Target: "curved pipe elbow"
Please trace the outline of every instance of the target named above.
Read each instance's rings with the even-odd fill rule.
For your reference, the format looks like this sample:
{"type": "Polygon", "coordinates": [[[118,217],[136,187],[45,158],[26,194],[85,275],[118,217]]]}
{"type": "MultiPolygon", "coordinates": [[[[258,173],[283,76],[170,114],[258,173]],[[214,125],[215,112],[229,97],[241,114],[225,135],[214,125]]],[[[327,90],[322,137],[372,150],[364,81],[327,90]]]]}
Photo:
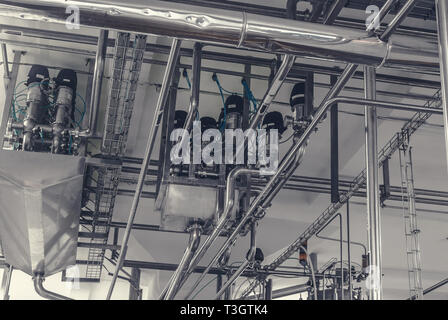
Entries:
{"type": "Polygon", "coordinates": [[[43,286],[44,277],[40,274],[36,274],[34,278],[33,277],[35,291],[42,297],[51,300],[75,300],[68,297],[60,295],[56,293],[46,290],[43,286]]]}

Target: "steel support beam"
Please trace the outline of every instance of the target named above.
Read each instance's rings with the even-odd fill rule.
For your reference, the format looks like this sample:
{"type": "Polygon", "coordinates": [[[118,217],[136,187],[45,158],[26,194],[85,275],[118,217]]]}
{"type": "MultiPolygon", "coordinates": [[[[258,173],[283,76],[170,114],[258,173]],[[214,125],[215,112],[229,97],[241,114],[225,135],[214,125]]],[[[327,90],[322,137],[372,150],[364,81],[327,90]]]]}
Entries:
{"type": "MultiPolygon", "coordinates": [[[[376,107],[365,107],[365,136],[367,179],[367,201],[368,223],[368,245],[371,261],[369,278],[371,276],[370,299],[375,300],[382,300],[382,277],[381,272],[382,268],[381,259],[381,224],[379,194],[378,161],[377,124],[377,118],[376,107]]],[[[364,85],[365,91],[365,98],[371,100],[375,100],[376,94],[376,88],[375,69],[368,66],[364,67],[365,77],[364,85]]]]}
{"type": "MultiPolygon", "coordinates": [[[[338,131],[339,133],[338,124],[338,105],[334,104],[331,108],[330,113],[330,151],[331,189],[331,202],[335,203],[339,202],[339,148],[338,131]]],[[[337,77],[331,76],[332,86],[337,81],[337,77]]]]}
{"type": "Polygon", "coordinates": [[[129,300],[141,300],[142,298],[142,291],[140,288],[140,281],[141,273],[140,269],[136,268],[132,268],[131,273],[130,283],[129,292],[129,300]]]}

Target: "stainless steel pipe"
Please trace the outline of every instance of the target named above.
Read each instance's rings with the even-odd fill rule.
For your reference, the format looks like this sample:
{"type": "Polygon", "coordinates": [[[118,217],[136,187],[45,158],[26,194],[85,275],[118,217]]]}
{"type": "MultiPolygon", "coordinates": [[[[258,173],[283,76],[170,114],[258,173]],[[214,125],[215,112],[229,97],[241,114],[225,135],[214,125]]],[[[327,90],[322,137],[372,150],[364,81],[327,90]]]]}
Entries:
{"type": "Polygon", "coordinates": [[[51,300],[75,300],[68,297],[60,295],[56,293],[46,290],[43,286],[44,277],[40,274],[36,274],[33,279],[34,285],[34,287],[37,293],[44,298],[51,300]]]}
{"type": "Polygon", "coordinates": [[[437,27],[438,27],[439,50],[440,60],[441,89],[442,95],[443,118],[445,138],[446,159],[448,162],[448,4],[446,0],[436,0],[437,27]]]}
{"type": "Polygon", "coordinates": [[[102,85],[105,67],[106,53],[107,55],[108,36],[109,32],[106,30],[100,30],[97,47],[95,63],[94,70],[92,86],[92,91],[89,109],[88,128],[77,133],[81,136],[86,137],[91,137],[95,136],[96,132],[97,121],[100,104],[102,85]]]}
{"type": "Polygon", "coordinates": [[[255,129],[260,122],[263,118],[267,111],[269,107],[273,101],[285,80],[295,61],[295,56],[291,55],[285,55],[283,60],[272,81],[256,113],[253,117],[249,125],[249,129],[255,129]]]}
{"type": "Polygon", "coordinates": [[[147,170],[150,160],[159,125],[160,125],[165,105],[169,94],[169,90],[178,61],[181,41],[175,38],[173,40],[171,49],[161,88],[155,109],[153,121],[148,134],[148,138],[145,153],[138,180],[126,228],[124,234],[121,246],[121,251],[117,262],[116,267],[107,296],[108,301],[111,297],[116,281],[127,251],[127,246],[132,228],[133,223],[136,215],[139,202],[142,191],[147,170]]]}
{"type": "Polygon", "coordinates": [[[224,293],[240,276],[254,261],[256,250],[256,221],[252,225],[250,237],[250,248],[245,260],[241,264],[238,268],[232,275],[229,279],[221,288],[217,293],[214,300],[218,300],[224,293]]]}
{"type": "Polygon", "coordinates": [[[9,63],[8,61],[7,48],[5,43],[2,43],[1,46],[3,61],[4,73],[4,77],[5,79],[9,79],[10,77],[9,63]]]}
{"type": "Polygon", "coordinates": [[[202,244],[193,257],[183,278],[178,287],[179,290],[185,282],[192,273],[195,267],[196,267],[207,251],[217,238],[225,226],[228,221],[231,217],[231,213],[235,202],[235,188],[236,180],[239,176],[246,175],[258,175],[260,171],[253,169],[249,169],[240,167],[238,168],[234,168],[229,174],[226,181],[225,202],[223,211],[220,217],[216,226],[211,234],[206,239],[202,244]]]}
{"type": "Polygon", "coordinates": [[[381,34],[380,39],[380,40],[384,41],[388,41],[390,37],[407,16],[412,9],[414,8],[416,1],[414,0],[408,0],[388,25],[385,31],[381,34]]]}
{"type": "Polygon", "coordinates": [[[201,236],[201,227],[196,224],[191,226],[190,226],[189,230],[190,234],[189,242],[184,254],[178,267],[174,273],[168,284],[166,293],[163,298],[165,300],[169,300],[173,299],[176,292],[176,289],[181,279],[181,275],[190,262],[192,257],[197,249],[199,245],[201,236]]]}
{"type": "MultiPolygon", "coordinates": [[[[329,103],[326,97],[323,102],[316,112],[312,121],[298,140],[288,152],[282,161],[276,173],[271,178],[263,190],[251,204],[250,207],[232,233],[221,247],[204,271],[196,281],[186,298],[188,299],[213,265],[217,262],[219,258],[231,244],[238,235],[241,229],[249,219],[263,203],[273,188],[280,190],[278,187],[279,183],[278,181],[284,172],[289,172],[291,163],[296,159],[297,153],[306,142],[311,134],[325,115],[332,102],[329,103]]],[[[340,92],[356,70],[357,66],[355,65],[348,65],[334,86],[326,96],[332,98],[340,92]]],[[[282,184],[280,183],[280,189],[282,184]]]]}
{"type": "Polygon", "coordinates": [[[141,3],[112,0],[69,1],[47,0],[0,0],[0,16],[44,22],[65,23],[67,18],[65,10],[68,5],[77,6],[80,10],[80,25],[121,31],[141,33],[185,39],[214,44],[221,44],[274,53],[301,55],[305,57],[362,64],[378,67],[384,65],[389,66],[418,68],[438,72],[439,67],[437,45],[427,40],[395,35],[386,43],[374,37],[369,37],[366,32],[351,29],[259,15],[242,12],[151,0],[141,3]]]}
{"type": "Polygon", "coordinates": [[[193,61],[192,65],[193,75],[191,90],[191,95],[189,108],[187,116],[185,121],[184,128],[185,130],[190,131],[194,120],[198,111],[199,106],[200,86],[201,69],[202,59],[202,44],[197,42],[194,46],[193,53],[193,61]]]}
{"type": "MultiPolygon", "coordinates": [[[[372,284],[369,289],[370,295],[370,299],[375,300],[382,300],[381,247],[381,226],[380,205],[379,192],[378,159],[377,119],[376,106],[365,106],[365,146],[366,176],[367,179],[366,184],[367,197],[368,245],[370,256],[370,272],[369,276],[371,279],[370,283],[372,284]]],[[[376,96],[376,81],[375,68],[364,66],[364,78],[365,97],[370,100],[374,100],[376,96]]]]}

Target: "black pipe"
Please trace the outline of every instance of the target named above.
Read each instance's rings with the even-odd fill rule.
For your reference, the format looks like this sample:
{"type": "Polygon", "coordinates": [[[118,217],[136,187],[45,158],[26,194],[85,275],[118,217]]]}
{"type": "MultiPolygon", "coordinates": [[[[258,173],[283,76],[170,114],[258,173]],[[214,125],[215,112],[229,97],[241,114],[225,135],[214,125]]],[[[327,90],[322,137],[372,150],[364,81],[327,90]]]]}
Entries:
{"type": "MultiPolygon", "coordinates": [[[[330,110],[330,139],[331,147],[330,158],[331,166],[330,164],[331,174],[331,203],[338,203],[340,199],[339,192],[339,153],[338,130],[338,105],[334,104],[330,110]]],[[[337,77],[331,75],[331,81],[332,85],[337,82],[337,77]]]]}

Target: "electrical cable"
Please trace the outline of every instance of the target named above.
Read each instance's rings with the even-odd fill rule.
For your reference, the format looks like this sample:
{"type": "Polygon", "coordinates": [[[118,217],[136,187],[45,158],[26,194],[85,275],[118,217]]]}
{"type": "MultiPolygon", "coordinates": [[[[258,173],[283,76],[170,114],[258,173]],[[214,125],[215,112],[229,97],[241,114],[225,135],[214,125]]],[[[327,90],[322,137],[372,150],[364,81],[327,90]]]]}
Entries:
{"type": "Polygon", "coordinates": [[[316,285],[316,280],[314,270],[314,268],[311,262],[311,260],[308,254],[307,249],[300,245],[300,249],[301,247],[304,251],[307,257],[307,259],[312,276],[313,285],[314,291],[313,289],[314,296],[314,298],[317,302],[317,291],[318,289],[316,285]]]}
{"type": "Polygon", "coordinates": [[[225,127],[226,121],[226,117],[227,117],[226,113],[227,113],[224,94],[223,91],[223,89],[215,72],[212,76],[212,80],[215,81],[219,89],[223,104],[223,118],[222,122],[220,126],[220,131],[223,131],[225,127]]]}
{"type": "Polygon", "coordinates": [[[208,282],[191,297],[191,301],[192,300],[201,292],[207,287],[214,281],[217,280],[218,277],[217,276],[213,278],[208,282]]]}

